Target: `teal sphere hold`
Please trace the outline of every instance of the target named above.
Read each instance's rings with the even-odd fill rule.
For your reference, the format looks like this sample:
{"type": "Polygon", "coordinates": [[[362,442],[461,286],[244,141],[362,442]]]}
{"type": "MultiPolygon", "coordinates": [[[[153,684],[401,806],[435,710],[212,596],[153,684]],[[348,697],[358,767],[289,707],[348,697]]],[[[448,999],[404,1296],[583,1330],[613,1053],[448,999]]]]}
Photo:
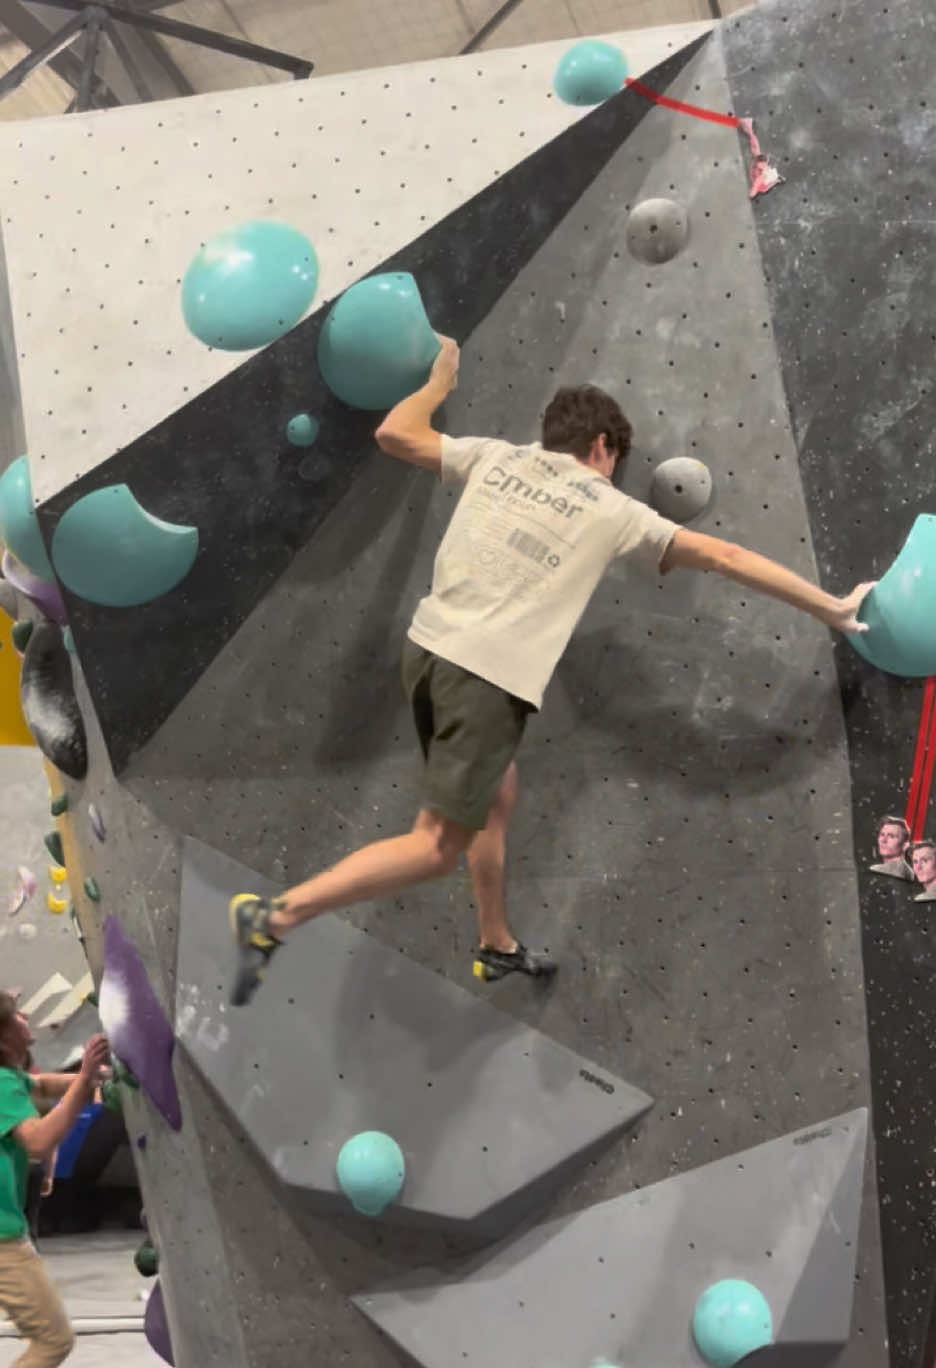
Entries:
{"type": "Polygon", "coordinates": [[[424,384],[441,345],[427,317],[416,281],[410,273],[389,273],[365,278],[349,288],[336,302],[325,321],[319,338],[318,361],[321,375],[331,391],[349,407],[375,411],[388,410],[424,384]]]}
{"type": "Polygon", "coordinates": [[[869,627],[865,634],[848,634],[848,640],[859,654],[882,671],[904,677],[929,677],[936,672],[936,516],[922,513],[916,519],[905,543],[894,562],[862,604],[857,617],[869,627]]]}
{"type": "Polygon", "coordinates": [[[303,447],[311,446],[317,439],[320,428],[319,420],[310,414],[302,413],[293,417],[287,425],[287,437],[290,443],[296,446],[303,447]]]}
{"type": "Polygon", "coordinates": [[[726,1279],[712,1285],[702,1294],[696,1306],[693,1321],[693,1334],[700,1353],[713,1368],[730,1368],[746,1355],[773,1342],[772,1316],[768,1303],[757,1287],[743,1280],[726,1279]]]}
{"type": "Polygon", "coordinates": [[[199,550],[199,535],[196,527],[172,524],[159,519],[144,510],[126,485],[116,485],[97,490],[79,499],[61,518],[52,541],[52,557],[60,580],[75,594],[97,604],[113,607],[139,606],[169,592],[189,573],[199,550]]]}
{"type": "Polygon", "coordinates": [[[315,248],[305,235],[290,226],[272,221],[249,221],[221,233],[209,240],[190,263],[182,284],[182,310],[187,327],[202,343],[221,350],[238,351],[264,347],[285,334],[302,318],[314,298],[318,285],[319,267],[315,248]]]}
{"type": "Polygon", "coordinates": [[[623,53],[615,46],[601,41],[587,39],[576,44],[564,54],[559,63],[554,78],[554,90],[561,100],[575,106],[593,106],[601,103],[620,91],[628,74],[627,62],[623,53]]]}
{"type": "Polygon", "coordinates": [[[13,462],[0,477],[0,538],[16,559],[36,576],[49,581],[54,580],[54,573],[40,531],[32,494],[28,458],[23,456],[13,462]]]}
{"type": "Polygon", "coordinates": [[[338,1185],[359,1213],[372,1217],[380,1215],[386,1207],[398,1197],[405,1181],[405,1160],[399,1145],[387,1134],[371,1130],[357,1134],[346,1142],[339,1154],[337,1164],[338,1185]]]}

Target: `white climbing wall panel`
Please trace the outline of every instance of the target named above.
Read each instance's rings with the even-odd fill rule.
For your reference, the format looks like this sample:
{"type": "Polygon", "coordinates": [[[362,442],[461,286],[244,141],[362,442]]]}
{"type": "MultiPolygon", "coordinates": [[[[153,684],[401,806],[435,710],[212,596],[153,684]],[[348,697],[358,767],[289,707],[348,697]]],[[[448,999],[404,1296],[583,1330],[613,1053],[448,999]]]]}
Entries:
{"type": "MultiPolygon", "coordinates": [[[[245,354],[212,351],[189,335],[181,317],[179,284],[190,260],[205,239],[234,223],[263,216],[286,221],[310,236],[322,265],[315,309],[586,113],[561,103],[552,92],[552,74],[569,41],[546,44],[66,117],[0,125],[0,201],[34,494],[41,502],[107,458],[242,363],[245,354]]],[[[638,76],[712,26],[696,23],[606,35],[626,52],[631,73],[638,76]]]]}

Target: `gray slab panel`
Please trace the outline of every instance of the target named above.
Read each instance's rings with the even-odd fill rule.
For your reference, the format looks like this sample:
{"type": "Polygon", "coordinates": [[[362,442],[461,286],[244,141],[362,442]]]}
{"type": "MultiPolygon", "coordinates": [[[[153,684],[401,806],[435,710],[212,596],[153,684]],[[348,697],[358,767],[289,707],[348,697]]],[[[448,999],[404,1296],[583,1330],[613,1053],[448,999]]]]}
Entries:
{"type": "Polygon", "coordinates": [[[385,1130],[399,1142],[407,1160],[407,1179],[401,1198],[385,1212],[387,1220],[500,1235],[540,1200],[550,1179],[634,1123],[652,1104],[647,1094],[331,915],[305,926],[273,962],[261,992],[247,1010],[227,1005],[229,966],[234,962],[226,911],[230,896],[239,891],[277,892],[276,886],[219,852],[191,839],[184,844],[177,992],[177,1034],[191,1056],[286,1185],[303,1190],[321,1211],[346,1212],[348,1205],[334,1179],[337,1154],[347,1138],[363,1130],[385,1130]]]}
{"type": "Polygon", "coordinates": [[[397,1287],[358,1296],[354,1302],[382,1330],[426,1368],[455,1368],[466,1363],[482,1368],[509,1363],[512,1368],[585,1368],[599,1358],[617,1363],[696,1368],[700,1361],[689,1330],[695,1303],[706,1287],[725,1277],[742,1277],[760,1287],[771,1306],[777,1340],[813,1364],[833,1355],[847,1337],[850,1322],[867,1125],[865,1108],[826,1122],[540,1226],[476,1261],[458,1278],[414,1274],[397,1287]],[[807,1314],[800,1287],[806,1272],[824,1309],[818,1317],[807,1314]],[[824,1264],[816,1267],[810,1255],[821,1250],[824,1264]],[[497,1334],[482,1334],[483,1326],[497,1327],[497,1334]]]}

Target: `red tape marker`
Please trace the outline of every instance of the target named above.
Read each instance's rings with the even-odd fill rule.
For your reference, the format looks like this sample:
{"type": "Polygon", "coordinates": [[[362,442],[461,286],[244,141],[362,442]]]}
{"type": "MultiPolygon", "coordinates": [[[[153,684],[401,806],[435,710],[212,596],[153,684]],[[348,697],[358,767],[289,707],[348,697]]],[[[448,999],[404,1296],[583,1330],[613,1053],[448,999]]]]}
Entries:
{"type": "Polygon", "coordinates": [[[626,78],[625,85],[634,92],[660,106],[681,114],[736,129],[743,133],[748,139],[752,156],[750,171],[750,198],[766,193],[784,179],[762,151],[758,139],[753,130],[753,119],[724,114],[680,101],[656,92],[637,80],[626,78]]]}
{"type": "Polygon", "coordinates": [[[910,831],[912,841],[916,842],[923,837],[930,800],[936,759],[936,677],[929,677],[926,682],[905,819],[910,831]]]}

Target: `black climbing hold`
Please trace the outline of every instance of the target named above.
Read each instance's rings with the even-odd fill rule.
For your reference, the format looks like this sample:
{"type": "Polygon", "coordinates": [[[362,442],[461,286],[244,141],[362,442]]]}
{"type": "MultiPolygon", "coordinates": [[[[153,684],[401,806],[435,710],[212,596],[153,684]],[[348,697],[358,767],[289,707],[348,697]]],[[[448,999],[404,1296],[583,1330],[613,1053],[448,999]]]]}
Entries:
{"type": "Polygon", "coordinates": [[[86,776],[88,764],[86,732],[75,695],[70,659],[62,638],[62,630],[54,623],[44,622],[36,625],[24,654],[21,677],[21,698],[24,717],[40,750],[53,765],[72,779],[80,780],[86,776]]]}
{"type": "Polygon", "coordinates": [[[21,653],[24,652],[32,634],[34,627],[34,623],[28,619],[16,621],[11,631],[11,638],[15,649],[21,653]]]}
{"type": "Polygon", "coordinates": [[[51,816],[57,817],[65,813],[68,809],[69,800],[67,794],[63,794],[51,802],[51,816]]]}
{"type": "Polygon", "coordinates": [[[46,834],[44,838],[44,843],[49,853],[56,864],[64,867],[65,861],[62,839],[60,834],[56,829],[46,834]]]}

